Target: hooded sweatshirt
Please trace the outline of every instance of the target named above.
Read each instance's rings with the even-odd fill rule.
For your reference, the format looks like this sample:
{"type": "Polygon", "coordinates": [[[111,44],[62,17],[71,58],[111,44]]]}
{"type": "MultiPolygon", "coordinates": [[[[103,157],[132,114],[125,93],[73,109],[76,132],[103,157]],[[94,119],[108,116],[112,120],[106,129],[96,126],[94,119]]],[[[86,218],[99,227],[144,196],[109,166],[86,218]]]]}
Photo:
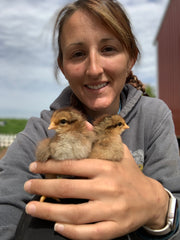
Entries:
{"type": "MultiPolygon", "coordinates": [[[[129,148],[135,160],[145,175],[157,180],[175,196],[180,201],[180,160],[177,140],[175,134],[173,121],[171,112],[165,103],[159,99],[142,96],[142,92],[127,84],[124,88],[120,95],[121,103],[121,110],[120,115],[123,117],[130,128],[122,134],[122,140],[129,148]]],[[[40,118],[33,117],[29,119],[24,131],[19,133],[2,160],[0,160],[0,239],[5,240],[9,240],[14,239],[15,232],[22,213],[27,203],[32,199],[32,195],[25,192],[23,186],[26,181],[33,178],[42,178],[41,174],[34,174],[29,171],[29,164],[35,160],[35,151],[37,143],[43,139],[54,135],[54,130],[48,130],[49,123],[53,112],[56,110],[70,105],[70,100],[72,93],[70,87],[66,87],[57,99],[51,104],[50,109],[42,111],[40,118]]],[[[180,240],[179,228],[176,233],[169,239],[180,240]]]]}

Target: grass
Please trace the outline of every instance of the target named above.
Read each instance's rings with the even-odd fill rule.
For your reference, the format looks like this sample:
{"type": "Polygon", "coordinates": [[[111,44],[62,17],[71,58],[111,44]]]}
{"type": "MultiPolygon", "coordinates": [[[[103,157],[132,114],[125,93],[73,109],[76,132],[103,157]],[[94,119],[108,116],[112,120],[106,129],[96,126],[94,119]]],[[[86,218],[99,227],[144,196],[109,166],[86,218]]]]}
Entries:
{"type": "Polygon", "coordinates": [[[0,126],[0,134],[16,134],[24,129],[25,125],[26,125],[27,121],[26,119],[10,119],[0,118],[0,122],[5,122],[5,125],[4,126],[0,126]]]}

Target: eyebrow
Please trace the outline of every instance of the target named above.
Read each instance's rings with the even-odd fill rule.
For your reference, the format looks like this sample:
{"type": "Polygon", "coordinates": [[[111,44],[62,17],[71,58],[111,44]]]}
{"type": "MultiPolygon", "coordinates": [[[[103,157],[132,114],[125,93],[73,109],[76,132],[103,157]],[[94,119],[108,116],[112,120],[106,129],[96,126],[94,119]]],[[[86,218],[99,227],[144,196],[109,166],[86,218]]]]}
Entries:
{"type": "MultiPolygon", "coordinates": [[[[82,42],[76,42],[72,43],[71,42],[68,46],[67,44],[67,48],[71,47],[72,46],[82,46],[85,44],[82,42]]],[[[101,39],[100,43],[103,43],[109,41],[115,41],[118,39],[114,38],[105,38],[101,39]]]]}
{"type": "Polygon", "coordinates": [[[102,41],[101,42],[114,41],[118,40],[115,38],[104,38],[100,40],[102,41]]]}
{"type": "Polygon", "coordinates": [[[76,43],[71,43],[64,48],[67,48],[75,46],[83,46],[84,45],[83,42],[74,42],[76,43]]]}

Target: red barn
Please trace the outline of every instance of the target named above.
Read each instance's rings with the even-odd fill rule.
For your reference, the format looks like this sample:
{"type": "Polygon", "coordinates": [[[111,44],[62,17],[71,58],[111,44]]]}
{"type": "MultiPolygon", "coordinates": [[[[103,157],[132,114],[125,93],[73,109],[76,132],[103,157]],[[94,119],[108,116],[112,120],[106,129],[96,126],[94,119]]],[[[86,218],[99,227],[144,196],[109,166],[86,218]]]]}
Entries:
{"type": "Polygon", "coordinates": [[[169,0],[169,2],[166,11],[156,38],[157,49],[158,57],[158,80],[159,98],[164,100],[168,105],[172,111],[175,125],[176,134],[179,139],[180,137],[180,0],[169,0]]]}

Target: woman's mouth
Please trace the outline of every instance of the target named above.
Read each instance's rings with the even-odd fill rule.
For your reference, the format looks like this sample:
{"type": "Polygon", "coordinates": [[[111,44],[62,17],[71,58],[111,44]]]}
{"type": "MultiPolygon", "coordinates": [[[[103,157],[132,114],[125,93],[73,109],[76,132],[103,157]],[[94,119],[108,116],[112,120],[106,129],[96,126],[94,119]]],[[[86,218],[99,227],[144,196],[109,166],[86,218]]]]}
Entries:
{"type": "Polygon", "coordinates": [[[96,85],[85,85],[87,88],[95,90],[98,90],[108,85],[108,82],[107,82],[105,83],[104,83],[96,85]]]}

